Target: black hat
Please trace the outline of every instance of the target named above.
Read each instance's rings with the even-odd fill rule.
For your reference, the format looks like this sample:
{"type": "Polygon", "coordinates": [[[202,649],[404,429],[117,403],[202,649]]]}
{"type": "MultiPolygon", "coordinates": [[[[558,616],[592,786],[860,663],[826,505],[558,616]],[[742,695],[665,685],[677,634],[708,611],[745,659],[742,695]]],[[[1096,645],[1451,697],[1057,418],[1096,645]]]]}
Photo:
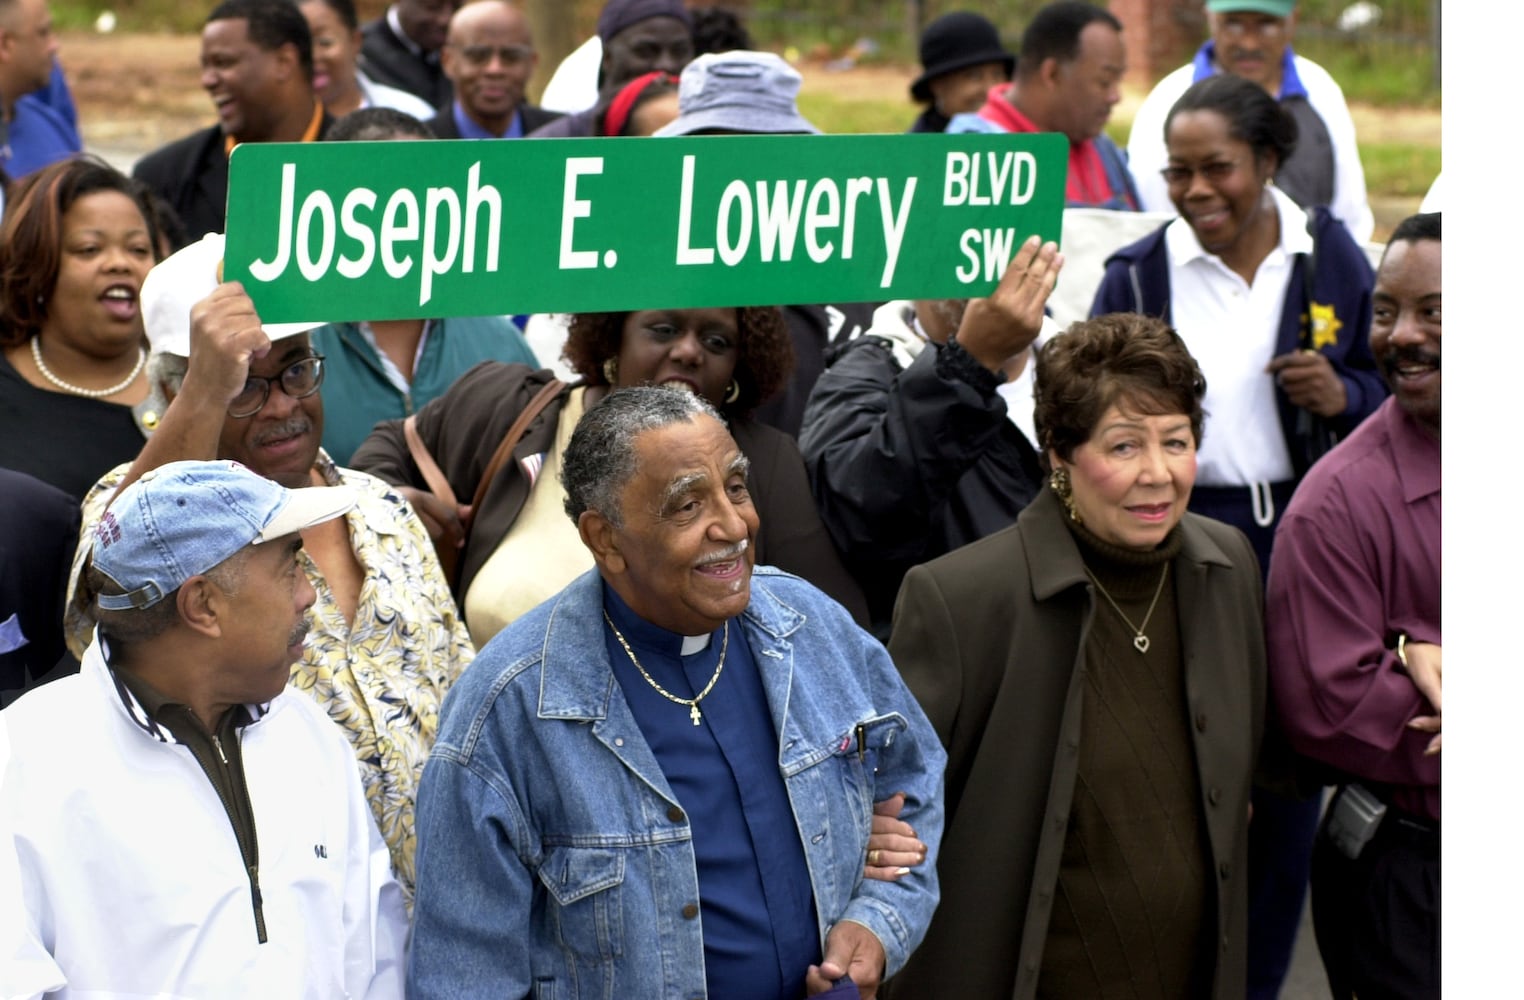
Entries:
{"type": "Polygon", "coordinates": [[[600,14],[597,25],[597,34],[605,45],[618,33],[637,23],[657,17],[672,17],[682,22],[692,31],[692,19],[682,0],[608,0],[600,14]]]}
{"type": "Polygon", "coordinates": [[[916,101],[924,103],[932,100],[928,84],[933,79],[970,66],[994,62],[1002,62],[1008,77],[1014,72],[1016,57],[1002,46],[997,29],[988,19],[974,12],[952,12],[937,18],[925,28],[920,38],[919,53],[924,72],[911,86],[910,93],[916,101]]]}

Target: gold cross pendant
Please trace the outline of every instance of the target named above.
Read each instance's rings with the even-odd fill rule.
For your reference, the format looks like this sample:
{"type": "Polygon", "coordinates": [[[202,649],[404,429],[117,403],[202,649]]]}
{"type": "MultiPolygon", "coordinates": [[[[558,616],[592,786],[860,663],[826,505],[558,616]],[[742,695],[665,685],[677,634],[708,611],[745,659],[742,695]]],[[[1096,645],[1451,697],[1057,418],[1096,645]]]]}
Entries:
{"type": "Polygon", "coordinates": [[[696,702],[690,705],[690,716],[692,720],[692,724],[696,726],[700,725],[702,716],[699,708],[696,702]]]}

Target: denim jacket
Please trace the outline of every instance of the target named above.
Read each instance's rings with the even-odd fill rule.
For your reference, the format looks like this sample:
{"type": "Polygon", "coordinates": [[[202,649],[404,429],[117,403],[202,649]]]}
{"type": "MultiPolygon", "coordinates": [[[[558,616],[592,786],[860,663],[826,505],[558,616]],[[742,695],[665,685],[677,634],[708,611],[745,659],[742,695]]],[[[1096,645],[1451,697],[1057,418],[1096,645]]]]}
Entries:
{"type": "MultiPolygon", "coordinates": [[[[613,676],[603,637],[601,580],[594,569],[489,642],[446,699],[438,738],[423,777],[418,804],[418,885],[408,987],[410,997],[697,998],[706,996],[697,871],[690,827],[613,676]]],[[[880,644],[854,624],[847,612],[811,585],[779,570],[758,566],[752,578],[750,603],[738,622],[759,666],[778,738],[779,761],[812,881],[821,942],[835,922],[848,919],[870,928],[885,948],[888,976],[898,969],[922,938],[937,902],[936,853],[942,832],[944,750],[880,644]],[[873,803],[901,790],[908,796],[901,815],[929,847],[928,860],[895,883],[862,878],[873,803]]]]}

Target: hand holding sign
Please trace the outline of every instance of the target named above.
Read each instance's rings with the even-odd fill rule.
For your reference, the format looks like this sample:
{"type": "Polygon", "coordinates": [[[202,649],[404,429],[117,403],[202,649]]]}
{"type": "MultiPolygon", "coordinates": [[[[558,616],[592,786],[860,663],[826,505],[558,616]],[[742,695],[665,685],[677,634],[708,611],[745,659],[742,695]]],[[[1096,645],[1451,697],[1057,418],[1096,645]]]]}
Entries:
{"type": "Polygon", "coordinates": [[[955,339],[973,357],[992,371],[1001,372],[1008,359],[1026,350],[1038,336],[1042,326],[1045,304],[1054,289],[1064,258],[1053,242],[1043,243],[1035,234],[1027,240],[1005,271],[995,291],[987,298],[970,300],[955,339]]]}
{"type": "Polygon", "coordinates": [[[427,143],[243,143],[229,160],[228,277],[244,281],[266,322],[307,319],[318,302],[326,315],[395,319],[540,312],[586,312],[894,299],[962,298],[990,293],[1017,249],[1018,233],[1056,239],[1061,231],[1068,145],[1061,134],[756,135],[667,138],[640,144],[614,138],[505,143],[449,140],[427,143]]]}
{"type": "Polygon", "coordinates": [[[244,389],[252,359],[266,355],[272,345],[251,300],[240,282],[228,282],[217,286],[209,296],[196,304],[191,311],[190,360],[185,379],[178,395],[213,404],[223,410],[244,389]]]}

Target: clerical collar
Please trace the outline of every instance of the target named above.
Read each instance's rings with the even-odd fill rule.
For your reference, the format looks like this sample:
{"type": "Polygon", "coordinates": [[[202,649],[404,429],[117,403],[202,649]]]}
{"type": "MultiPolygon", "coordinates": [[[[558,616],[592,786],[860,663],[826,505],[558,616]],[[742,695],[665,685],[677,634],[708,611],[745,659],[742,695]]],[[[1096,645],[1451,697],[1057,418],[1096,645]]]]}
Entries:
{"type": "Polygon", "coordinates": [[[650,623],[641,617],[605,582],[602,586],[604,608],[618,629],[632,646],[673,658],[692,655],[707,649],[719,634],[720,630],[695,636],[685,636],[650,623]]]}

